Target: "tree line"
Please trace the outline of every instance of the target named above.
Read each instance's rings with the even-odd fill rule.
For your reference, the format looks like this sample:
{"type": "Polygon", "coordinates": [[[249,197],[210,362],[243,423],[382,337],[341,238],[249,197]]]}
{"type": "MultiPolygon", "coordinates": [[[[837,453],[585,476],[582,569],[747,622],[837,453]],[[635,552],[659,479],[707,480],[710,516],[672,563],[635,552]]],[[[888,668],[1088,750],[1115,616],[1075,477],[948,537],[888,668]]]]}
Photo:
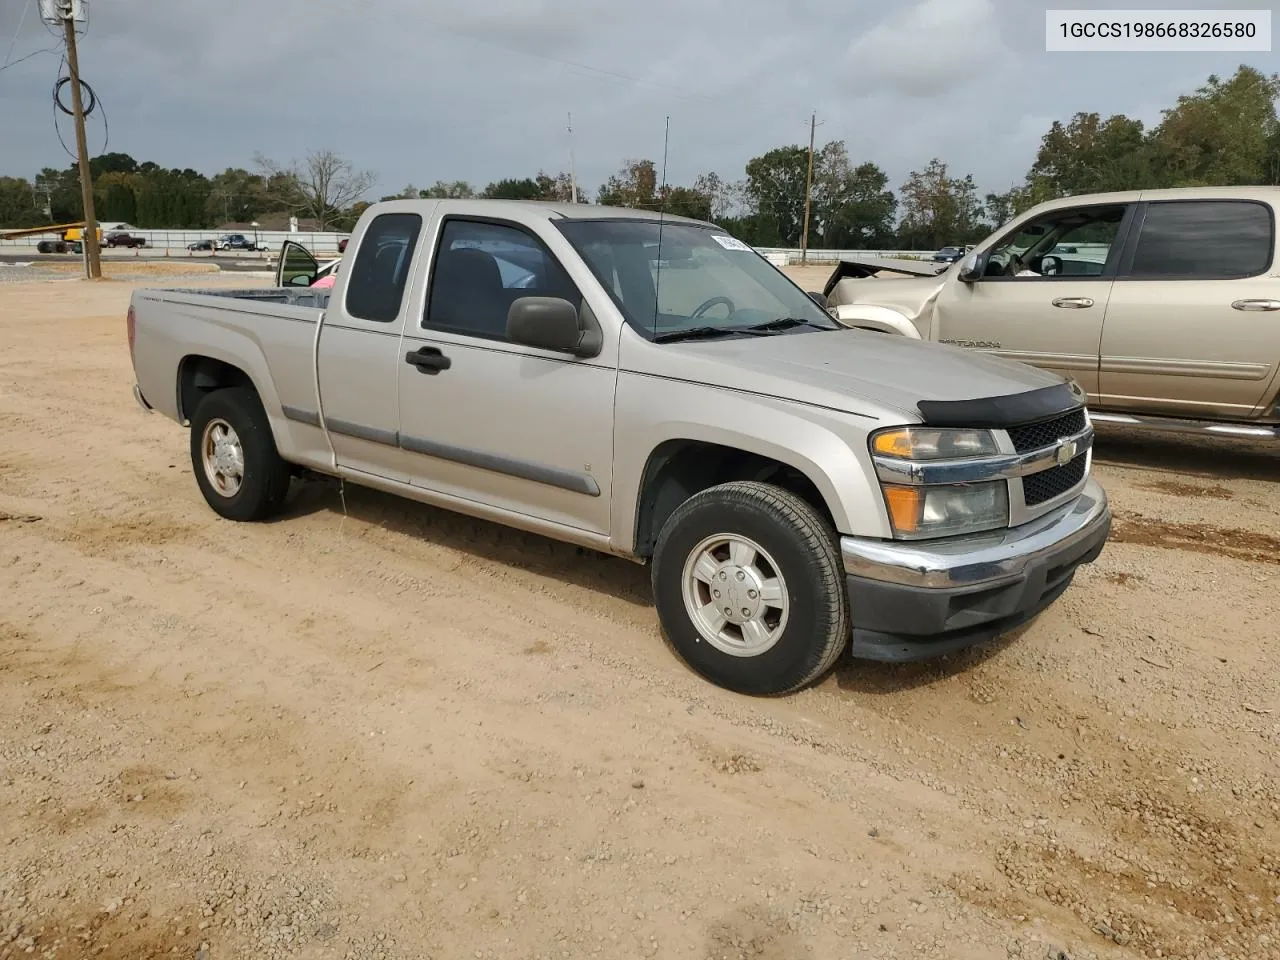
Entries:
{"type": "MultiPolygon", "coordinates": [[[[1108,191],[1182,186],[1280,184],[1280,78],[1243,65],[1228,79],[1215,76],[1162,112],[1162,119],[1149,129],[1138,119],[1082,112],[1050,126],[1025,177],[1002,192],[980,194],[974,178],[935,157],[893,190],[888,175],[874,162],[853,162],[842,139],[814,149],[808,243],[811,248],[862,249],[888,248],[927,249],[976,241],[1030,206],[1055,197],[1108,191]]],[[[192,169],[168,169],[115,152],[91,160],[98,219],[128,222],[142,228],[205,228],[286,213],[308,219],[319,229],[348,230],[368,205],[367,195],[377,179],[330,150],[319,150],[287,166],[257,154],[253,170],[232,167],[210,178],[192,169]]],[[[810,151],[804,145],[785,145],[748,160],[741,178],[730,181],[708,172],[687,185],[662,184],[654,161],[631,158],[594,191],[582,189],[564,171],[498,180],[480,188],[466,181],[437,181],[429,187],[410,186],[379,199],[417,197],[521,199],[590,202],[639,208],[714,221],[754,246],[799,247],[803,230],[810,151]]],[[[45,168],[34,180],[0,176],[0,225],[17,227],[82,218],[77,168],[62,169],[45,168]]]]}

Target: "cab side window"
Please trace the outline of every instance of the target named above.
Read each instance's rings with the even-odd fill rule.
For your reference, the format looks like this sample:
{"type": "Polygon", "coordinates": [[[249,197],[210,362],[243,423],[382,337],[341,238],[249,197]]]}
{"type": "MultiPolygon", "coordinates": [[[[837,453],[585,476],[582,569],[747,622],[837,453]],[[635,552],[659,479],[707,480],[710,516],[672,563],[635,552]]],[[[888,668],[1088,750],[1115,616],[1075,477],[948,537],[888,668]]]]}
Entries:
{"type": "Polygon", "coordinates": [[[354,318],[381,323],[390,323],[399,317],[413,257],[423,221],[417,213],[388,213],[376,217],[370,224],[360,242],[351,270],[346,293],[346,312],[354,318]]]}
{"type": "Polygon", "coordinates": [[[1270,209],[1262,203],[1239,200],[1187,200],[1183,201],[1153,201],[1148,207],[1140,230],[1132,264],[1124,275],[1126,279],[1237,279],[1261,275],[1270,266],[1274,247],[1274,226],[1270,209]]]}
{"type": "Polygon", "coordinates": [[[1032,280],[1053,277],[1071,277],[1084,278],[1101,276],[1112,253],[1126,209],[1124,204],[1058,210],[1028,223],[992,248],[983,278],[1032,280]]]}
{"type": "Polygon", "coordinates": [[[454,218],[445,221],[431,277],[429,294],[423,327],[494,339],[505,339],[509,308],[518,299],[525,296],[558,297],[579,305],[582,298],[572,280],[551,251],[535,236],[515,226],[454,218]]]}

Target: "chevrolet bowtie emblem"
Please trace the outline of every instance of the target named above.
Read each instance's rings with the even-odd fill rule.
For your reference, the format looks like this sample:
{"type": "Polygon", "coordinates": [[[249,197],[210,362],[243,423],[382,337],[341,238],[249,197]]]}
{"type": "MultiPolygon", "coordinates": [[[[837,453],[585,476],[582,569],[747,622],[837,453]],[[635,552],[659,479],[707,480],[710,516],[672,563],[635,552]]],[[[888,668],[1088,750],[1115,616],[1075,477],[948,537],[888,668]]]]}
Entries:
{"type": "Polygon", "coordinates": [[[1055,458],[1057,465],[1065,465],[1075,458],[1077,451],[1077,443],[1073,440],[1060,440],[1056,451],[1055,458]]]}

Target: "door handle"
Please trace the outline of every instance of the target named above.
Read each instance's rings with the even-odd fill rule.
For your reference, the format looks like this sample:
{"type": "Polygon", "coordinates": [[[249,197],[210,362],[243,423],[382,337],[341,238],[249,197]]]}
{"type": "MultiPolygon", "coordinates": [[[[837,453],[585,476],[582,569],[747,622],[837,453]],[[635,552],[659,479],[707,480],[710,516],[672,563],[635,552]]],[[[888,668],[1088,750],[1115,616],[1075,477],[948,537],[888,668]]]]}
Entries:
{"type": "Polygon", "coordinates": [[[1280,310],[1280,300],[1272,299],[1245,299],[1235,301],[1231,304],[1232,308],[1241,311],[1275,311],[1280,310]]]}
{"type": "Polygon", "coordinates": [[[1057,298],[1052,301],[1053,306],[1061,308],[1081,309],[1091,307],[1094,303],[1093,299],[1085,297],[1069,297],[1065,298],[1057,298]]]}
{"type": "Polygon", "coordinates": [[[451,367],[452,360],[447,356],[443,355],[440,349],[432,347],[423,347],[418,350],[407,353],[405,357],[406,362],[416,367],[421,373],[434,375],[451,367]]]}

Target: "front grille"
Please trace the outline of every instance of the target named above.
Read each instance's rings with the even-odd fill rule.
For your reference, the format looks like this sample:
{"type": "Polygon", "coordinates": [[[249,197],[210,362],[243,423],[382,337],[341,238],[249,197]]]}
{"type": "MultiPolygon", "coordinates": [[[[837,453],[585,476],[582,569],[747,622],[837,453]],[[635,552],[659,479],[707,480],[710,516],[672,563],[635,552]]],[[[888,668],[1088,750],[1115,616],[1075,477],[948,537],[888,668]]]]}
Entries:
{"type": "Polygon", "coordinates": [[[1088,454],[1082,453],[1065,465],[1048,469],[1023,477],[1024,503],[1030,507],[1047,502],[1067,492],[1083,481],[1086,473],[1088,454]]]}
{"type": "Polygon", "coordinates": [[[1077,434],[1084,430],[1086,425],[1085,412],[1083,408],[1064,415],[1035,423],[1008,428],[1008,433],[1016,451],[1022,453],[1052,446],[1061,438],[1077,434]]]}

